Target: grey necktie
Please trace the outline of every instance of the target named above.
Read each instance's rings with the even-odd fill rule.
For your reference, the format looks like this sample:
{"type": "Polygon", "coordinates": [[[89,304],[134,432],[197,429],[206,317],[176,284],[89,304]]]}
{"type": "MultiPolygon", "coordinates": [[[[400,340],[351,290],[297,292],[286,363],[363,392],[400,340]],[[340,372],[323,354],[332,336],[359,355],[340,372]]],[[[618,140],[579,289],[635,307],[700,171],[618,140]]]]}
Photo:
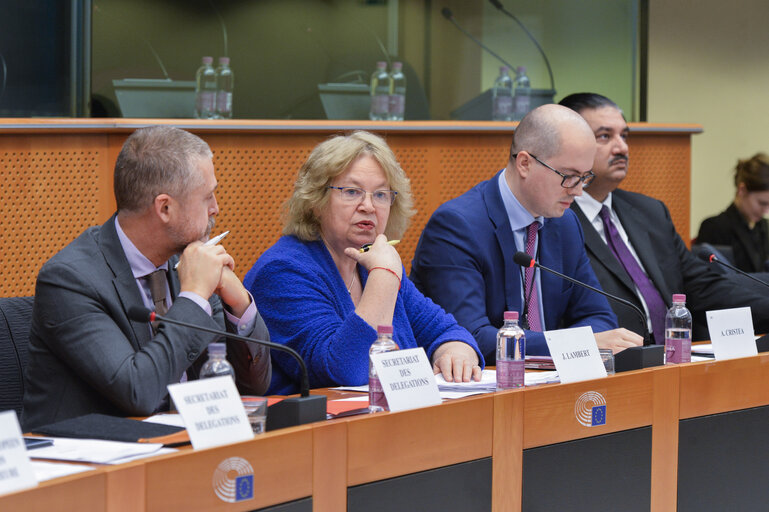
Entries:
{"type": "MultiPolygon", "coordinates": [[[[147,275],[146,278],[149,285],[152,301],[153,301],[156,313],[161,316],[166,314],[168,310],[168,306],[166,301],[167,281],[166,270],[159,269],[147,275]]],[[[153,333],[157,328],[157,322],[152,322],[153,333]]]]}

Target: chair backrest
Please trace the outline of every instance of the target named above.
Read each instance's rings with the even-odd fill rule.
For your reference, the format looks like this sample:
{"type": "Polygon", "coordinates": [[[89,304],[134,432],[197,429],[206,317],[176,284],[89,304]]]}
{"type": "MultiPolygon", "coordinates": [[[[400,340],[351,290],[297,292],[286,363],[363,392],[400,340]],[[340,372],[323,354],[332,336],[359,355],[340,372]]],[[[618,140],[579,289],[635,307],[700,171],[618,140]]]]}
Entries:
{"type": "Polygon", "coordinates": [[[10,298],[0,298],[0,411],[15,409],[20,419],[22,409],[24,390],[24,373],[27,361],[32,309],[34,297],[14,297],[10,298]]]}

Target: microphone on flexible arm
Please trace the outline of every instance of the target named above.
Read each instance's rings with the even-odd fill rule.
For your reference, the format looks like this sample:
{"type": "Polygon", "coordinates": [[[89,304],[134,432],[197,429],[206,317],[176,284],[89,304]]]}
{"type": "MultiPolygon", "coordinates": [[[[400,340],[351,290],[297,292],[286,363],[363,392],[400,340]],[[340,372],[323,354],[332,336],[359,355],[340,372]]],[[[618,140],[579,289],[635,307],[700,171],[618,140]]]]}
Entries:
{"type": "MultiPolygon", "coordinates": [[[[736,272],[741,275],[746,277],[764,286],[769,287],[769,283],[766,282],[755,277],[749,273],[721,260],[712,252],[706,247],[700,246],[693,251],[698,257],[710,263],[714,262],[719,264],[736,272]]],[[[765,334],[757,339],[756,342],[758,352],[765,352],[769,351],[769,334],[765,334]]]]}
{"type": "Polygon", "coordinates": [[[719,259],[715,254],[704,247],[697,247],[694,253],[700,258],[711,263],[715,262],[740,274],[764,286],[769,287],[769,283],[768,283],[755,277],[749,273],[719,259]]]}
{"type": "Polygon", "coordinates": [[[548,59],[543,49],[537,40],[518,18],[511,12],[506,9],[499,0],[490,0],[491,4],[503,13],[514,20],[523,30],[539,51],[545,62],[549,74],[551,89],[555,91],[554,79],[551,67],[548,59]]]}
{"type": "Polygon", "coordinates": [[[452,11],[449,8],[445,7],[441,9],[441,14],[462,32],[466,36],[498,60],[510,68],[509,69],[513,70],[516,68],[513,66],[471,34],[460,25],[454,18],[452,11]]]}
{"type": "Polygon", "coordinates": [[[513,259],[515,263],[525,268],[539,268],[577,285],[588,289],[633,309],[639,316],[642,322],[643,330],[644,346],[627,348],[615,355],[615,371],[619,372],[654,366],[663,365],[664,345],[651,345],[647,318],[641,309],[633,303],[592,286],[549,268],[541,265],[527,253],[519,251],[514,254],[513,259]]]}
{"type": "Polygon", "coordinates": [[[326,420],[326,397],[322,395],[310,395],[308,374],[305,363],[300,355],[294,350],[289,347],[274,342],[247,337],[221,330],[200,326],[159,315],[142,306],[134,306],[128,309],[128,317],[133,320],[141,322],[147,322],[160,321],[218,335],[235,340],[255,343],[289,353],[297,362],[300,368],[301,377],[300,384],[300,397],[288,397],[268,407],[267,430],[271,430],[318,421],[326,420]]]}

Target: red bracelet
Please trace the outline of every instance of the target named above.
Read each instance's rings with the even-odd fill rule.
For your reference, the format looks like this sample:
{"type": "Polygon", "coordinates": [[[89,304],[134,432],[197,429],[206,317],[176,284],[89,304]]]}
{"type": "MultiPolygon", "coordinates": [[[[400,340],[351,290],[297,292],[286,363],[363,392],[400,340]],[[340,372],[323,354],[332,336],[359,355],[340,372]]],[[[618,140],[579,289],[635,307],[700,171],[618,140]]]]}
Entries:
{"type": "Polygon", "coordinates": [[[380,269],[388,271],[398,279],[399,285],[398,289],[400,290],[401,284],[401,279],[397,274],[395,271],[386,267],[378,266],[374,266],[376,267],[372,267],[369,271],[370,272],[376,269],[380,269]]]}

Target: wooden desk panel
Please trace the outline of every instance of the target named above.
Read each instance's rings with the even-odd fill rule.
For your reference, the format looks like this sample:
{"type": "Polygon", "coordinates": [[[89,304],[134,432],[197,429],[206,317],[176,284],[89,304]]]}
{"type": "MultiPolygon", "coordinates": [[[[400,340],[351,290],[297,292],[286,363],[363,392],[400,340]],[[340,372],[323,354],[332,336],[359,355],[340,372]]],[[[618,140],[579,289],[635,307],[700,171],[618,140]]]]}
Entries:
{"type": "Polygon", "coordinates": [[[146,510],[161,512],[172,510],[195,511],[215,511],[252,510],[310,496],[313,490],[313,438],[311,426],[295,427],[261,435],[255,440],[198,451],[184,450],[178,453],[152,459],[145,463],[146,479],[146,510]],[[253,470],[254,488],[254,499],[229,504],[218,497],[214,492],[214,473],[219,465],[232,458],[241,458],[247,460],[253,470]]]}
{"type": "Polygon", "coordinates": [[[524,449],[651,425],[653,420],[653,396],[652,373],[656,370],[644,370],[640,371],[613,375],[604,379],[567,384],[551,385],[526,389],[524,399],[523,447],[524,449]],[[587,428],[578,422],[575,412],[575,405],[579,397],[588,392],[597,392],[605,399],[607,407],[606,424],[587,428]]]}
{"type": "Polygon", "coordinates": [[[347,420],[348,442],[347,485],[350,486],[492,456],[493,394],[455,401],[450,401],[439,406],[395,413],[377,414],[347,420]]]}
{"type": "Polygon", "coordinates": [[[93,471],[56,479],[41,483],[38,487],[0,497],[0,510],[4,511],[45,512],[103,512],[107,510],[106,487],[106,474],[98,469],[93,471]]]}
{"type": "Polygon", "coordinates": [[[766,384],[769,380],[769,353],[763,353],[753,357],[722,361],[710,361],[682,365],[680,369],[681,394],[680,403],[680,418],[683,419],[719,413],[726,411],[742,409],[769,404],[769,388],[766,384]]]}

